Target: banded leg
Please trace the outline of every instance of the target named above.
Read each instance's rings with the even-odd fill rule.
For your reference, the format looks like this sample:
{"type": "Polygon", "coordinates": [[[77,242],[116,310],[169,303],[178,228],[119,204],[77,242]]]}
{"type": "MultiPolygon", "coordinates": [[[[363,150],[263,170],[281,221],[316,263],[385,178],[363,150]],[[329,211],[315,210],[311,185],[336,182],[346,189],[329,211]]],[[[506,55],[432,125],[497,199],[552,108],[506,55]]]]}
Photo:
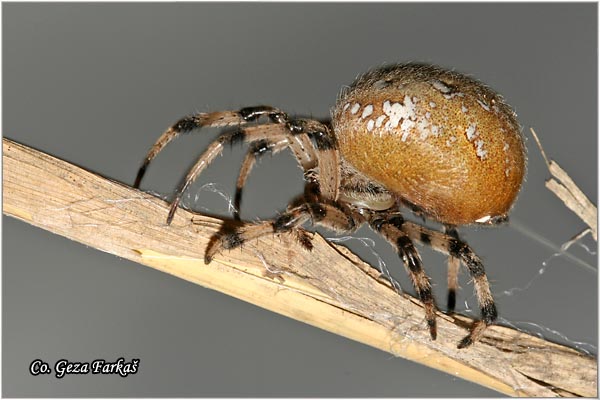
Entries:
{"type": "Polygon", "coordinates": [[[466,243],[450,235],[435,231],[411,222],[405,222],[402,227],[403,231],[411,238],[429,245],[436,250],[458,259],[466,266],[474,283],[475,290],[480,308],[482,319],[475,322],[469,335],[464,338],[458,345],[459,348],[467,347],[479,339],[487,326],[493,324],[497,318],[497,310],[490,289],[488,280],[481,260],[466,243]]]}
{"type": "MultiPolygon", "coordinates": [[[[277,142],[271,142],[267,140],[261,140],[254,143],[247,152],[241,167],[236,185],[236,191],[234,199],[234,206],[236,210],[234,218],[239,221],[239,214],[242,196],[242,191],[248,177],[258,157],[269,151],[275,154],[287,147],[291,149],[293,153],[304,172],[304,178],[312,185],[318,185],[318,177],[313,174],[314,170],[317,165],[317,156],[313,145],[309,138],[306,134],[289,134],[287,139],[283,139],[277,142]]],[[[312,197],[306,201],[317,201],[317,197],[312,197]]]]}
{"type": "Polygon", "coordinates": [[[182,133],[187,133],[202,127],[223,127],[244,124],[256,120],[261,116],[266,115],[273,122],[282,124],[287,121],[287,115],[276,108],[268,106],[256,106],[252,107],[243,108],[238,111],[225,111],[206,113],[200,113],[182,118],[166,130],[153,145],[144,159],[135,180],[134,187],[138,188],[149,164],[172,140],[182,133]]]}
{"type": "MultiPolygon", "coordinates": [[[[297,119],[286,122],[290,132],[287,144],[294,154],[304,172],[304,178],[306,182],[304,199],[308,202],[317,202],[321,199],[336,200],[339,194],[340,171],[339,164],[339,154],[335,137],[326,125],[315,120],[303,119],[297,119]],[[314,144],[310,141],[312,137],[314,144]]],[[[266,142],[257,143],[257,147],[249,149],[241,168],[236,187],[234,206],[238,210],[234,217],[239,221],[239,212],[241,201],[242,190],[246,180],[255,162],[257,156],[269,150],[277,152],[283,149],[284,145],[271,148],[274,144],[266,142]]]]}
{"type": "MultiPolygon", "coordinates": [[[[206,264],[210,263],[215,254],[219,252],[223,249],[233,249],[239,247],[249,240],[255,239],[268,234],[293,232],[302,225],[310,220],[315,225],[320,225],[339,232],[353,232],[357,227],[357,221],[358,215],[354,216],[348,210],[344,210],[341,205],[322,203],[306,203],[290,209],[283,213],[277,218],[271,221],[266,221],[256,224],[249,224],[238,228],[231,233],[223,234],[220,239],[206,250],[205,259],[206,264]]],[[[301,240],[309,240],[306,236],[300,236],[301,240]]],[[[305,243],[301,243],[306,247],[312,248],[305,243]]]]}
{"type": "Polygon", "coordinates": [[[405,223],[403,217],[399,215],[384,217],[375,217],[370,219],[369,223],[372,228],[383,236],[386,240],[390,242],[402,259],[419,298],[424,304],[426,320],[429,328],[431,339],[435,340],[437,336],[436,319],[436,306],[433,297],[430,281],[423,268],[421,259],[410,237],[404,231],[403,227],[405,223]]]}
{"type": "Polygon", "coordinates": [[[337,140],[330,127],[325,124],[315,120],[301,119],[289,121],[288,125],[293,135],[305,134],[314,140],[317,156],[319,171],[319,179],[318,194],[321,198],[333,201],[338,200],[340,188],[341,175],[340,164],[340,158],[337,140]]]}
{"type": "Polygon", "coordinates": [[[170,208],[166,224],[170,224],[181,200],[183,194],[188,187],[199,175],[217,156],[221,154],[225,145],[241,141],[253,142],[261,140],[267,140],[277,142],[286,139],[287,129],[284,125],[265,124],[249,126],[236,131],[222,134],[218,139],[212,142],[188,172],[184,180],[175,193],[175,196],[170,208]]]}
{"type": "Polygon", "coordinates": [[[277,142],[272,142],[262,139],[264,140],[259,140],[253,143],[247,152],[241,166],[236,184],[236,190],[234,198],[234,219],[240,221],[240,211],[241,207],[242,191],[246,183],[246,181],[258,157],[262,156],[269,151],[273,154],[275,154],[287,147],[289,143],[287,139],[283,139],[277,142]]]}
{"type": "MultiPolygon", "coordinates": [[[[454,313],[456,302],[456,295],[458,288],[458,275],[460,267],[460,260],[449,254],[447,263],[448,267],[448,287],[447,310],[448,314],[454,313]]],[[[457,240],[459,240],[458,234],[457,230],[453,227],[446,227],[445,231],[447,235],[452,237],[457,240]]]]}

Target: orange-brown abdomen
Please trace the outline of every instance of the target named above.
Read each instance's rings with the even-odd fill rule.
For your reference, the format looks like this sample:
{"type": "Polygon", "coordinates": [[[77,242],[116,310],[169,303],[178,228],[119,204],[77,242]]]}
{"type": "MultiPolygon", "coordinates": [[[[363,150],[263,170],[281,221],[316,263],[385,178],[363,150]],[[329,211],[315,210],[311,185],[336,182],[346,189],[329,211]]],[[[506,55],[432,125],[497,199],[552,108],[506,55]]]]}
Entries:
{"type": "Polygon", "coordinates": [[[526,160],[524,143],[513,111],[500,96],[482,84],[466,76],[436,67],[418,64],[402,64],[377,69],[361,77],[341,95],[333,111],[333,126],[343,158],[368,177],[378,182],[399,197],[421,208],[437,221],[447,224],[457,225],[479,222],[506,215],[517,197],[524,177],[526,160]]]}

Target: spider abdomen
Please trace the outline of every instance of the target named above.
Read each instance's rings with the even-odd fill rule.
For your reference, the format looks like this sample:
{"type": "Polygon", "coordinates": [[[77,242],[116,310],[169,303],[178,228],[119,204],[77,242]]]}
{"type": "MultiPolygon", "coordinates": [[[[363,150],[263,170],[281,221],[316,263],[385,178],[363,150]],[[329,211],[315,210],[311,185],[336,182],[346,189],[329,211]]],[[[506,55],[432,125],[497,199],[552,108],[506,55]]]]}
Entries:
{"type": "Polygon", "coordinates": [[[455,225],[483,222],[506,215],[517,197],[524,177],[526,160],[524,143],[513,111],[500,96],[482,84],[464,75],[432,66],[417,64],[400,64],[374,70],[357,79],[340,97],[333,111],[333,128],[338,139],[340,151],[345,160],[368,177],[378,182],[399,197],[417,206],[439,222],[455,225]]]}

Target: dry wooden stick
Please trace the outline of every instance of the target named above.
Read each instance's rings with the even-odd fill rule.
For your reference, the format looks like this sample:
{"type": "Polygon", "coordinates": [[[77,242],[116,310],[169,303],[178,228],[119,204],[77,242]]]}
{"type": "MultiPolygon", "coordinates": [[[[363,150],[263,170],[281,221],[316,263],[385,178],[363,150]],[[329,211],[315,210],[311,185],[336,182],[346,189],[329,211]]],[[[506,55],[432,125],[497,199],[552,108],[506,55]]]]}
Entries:
{"type": "Polygon", "coordinates": [[[208,267],[203,261],[204,249],[221,227],[222,221],[182,210],[178,211],[171,226],[164,224],[169,205],[162,200],[117,182],[112,181],[20,144],[3,139],[4,181],[4,213],[34,225],[104,251],[135,261],[212,289],[223,292],[273,311],[358,341],[407,359],[415,361],[512,396],[597,396],[597,375],[596,360],[575,350],[506,327],[494,326],[489,328],[480,342],[467,349],[459,350],[455,347],[473,321],[465,317],[439,315],[438,340],[431,341],[424,322],[424,314],[419,302],[410,296],[398,294],[373,269],[344,247],[331,244],[316,234],[312,253],[304,250],[286,235],[265,237],[236,250],[217,256],[208,267]]]}
{"type": "MultiPolygon", "coordinates": [[[[571,210],[587,225],[592,234],[593,238],[597,241],[597,208],[579,188],[567,173],[559,166],[557,162],[547,157],[536,133],[533,128],[530,128],[533,136],[553,178],[546,180],[546,187],[556,195],[571,210]]],[[[585,234],[587,230],[575,236],[575,238],[579,238],[585,234]]]]}

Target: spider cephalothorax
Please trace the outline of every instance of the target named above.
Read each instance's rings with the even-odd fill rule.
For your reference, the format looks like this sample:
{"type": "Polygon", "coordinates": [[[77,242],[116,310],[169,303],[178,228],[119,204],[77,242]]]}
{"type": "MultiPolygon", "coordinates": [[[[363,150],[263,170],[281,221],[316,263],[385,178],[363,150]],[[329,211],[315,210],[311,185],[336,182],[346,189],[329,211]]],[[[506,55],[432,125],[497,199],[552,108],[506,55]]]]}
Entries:
{"type": "MultiPolygon", "coordinates": [[[[466,347],[478,339],[486,326],[496,321],[497,313],[482,262],[467,244],[459,239],[455,226],[474,223],[494,224],[505,220],[519,192],[525,172],[525,148],[515,114],[499,95],[481,83],[461,74],[430,65],[410,63],[378,68],[363,75],[341,94],[333,110],[331,124],[310,119],[290,118],[286,113],[269,106],[246,107],[240,110],[197,114],[183,118],[165,131],[146,156],[135,182],[138,187],[149,162],[177,135],[202,127],[240,126],[237,130],[223,134],[209,146],[189,172],[176,194],[167,219],[170,223],[185,190],[229,142],[246,141],[250,146],[238,178],[235,205],[239,211],[242,189],[257,156],[268,151],[277,152],[290,147],[303,170],[306,183],[304,195],[276,219],[256,224],[244,224],[222,237],[206,250],[205,259],[208,264],[219,250],[238,247],[246,241],[270,233],[299,232],[298,228],[307,221],[341,232],[353,232],[364,222],[389,241],[402,259],[424,308],[431,337],[436,338],[435,305],[430,284],[413,241],[418,241],[448,255],[448,310],[454,311],[459,263],[465,264],[473,280],[482,316],[458,347],[466,347]],[[402,206],[408,206],[422,215],[445,226],[444,233],[404,219],[399,211],[402,206]],[[258,124],[247,124],[264,116],[269,120],[258,124]]],[[[310,238],[299,233],[295,236],[310,249],[310,238]]]]}

